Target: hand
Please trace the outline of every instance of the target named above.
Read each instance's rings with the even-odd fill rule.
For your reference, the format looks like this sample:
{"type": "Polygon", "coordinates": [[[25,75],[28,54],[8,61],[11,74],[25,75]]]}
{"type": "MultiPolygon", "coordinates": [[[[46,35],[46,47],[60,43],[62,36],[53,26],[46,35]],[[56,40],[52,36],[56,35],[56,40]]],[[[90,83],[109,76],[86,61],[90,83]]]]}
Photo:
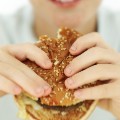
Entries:
{"type": "Polygon", "coordinates": [[[29,68],[20,61],[22,61],[26,59],[30,59],[32,61],[36,61],[34,62],[43,68],[49,69],[52,65],[52,64],[45,52],[35,46],[36,45],[31,44],[27,43],[29,44],[12,45],[2,46],[0,48],[0,95],[2,95],[5,93],[9,93],[15,95],[20,94],[23,89],[25,91],[36,97],[39,97],[47,95],[51,92],[51,89],[49,85],[41,78],[34,72],[29,68]]]}
{"type": "Polygon", "coordinates": [[[78,57],[74,58],[71,62],[66,68],[64,72],[69,77],[65,82],[66,87],[70,89],[74,89],[86,84],[99,80],[106,81],[110,80],[110,82],[106,84],[84,89],[77,89],[74,94],[75,97],[84,100],[89,100],[93,99],[95,100],[100,99],[100,105],[104,108],[111,112],[116,116],[119,118],[120,118],[120,109],[119,111],[120,105],[120,54],[108,46],[106,44],[98,33],[91,33],[86,35],[85,35],[82,37],[78,38],[78,40],[74,43],[73,44],[70,50],[70,53],[73,55],[78,55],[78,57]]]}

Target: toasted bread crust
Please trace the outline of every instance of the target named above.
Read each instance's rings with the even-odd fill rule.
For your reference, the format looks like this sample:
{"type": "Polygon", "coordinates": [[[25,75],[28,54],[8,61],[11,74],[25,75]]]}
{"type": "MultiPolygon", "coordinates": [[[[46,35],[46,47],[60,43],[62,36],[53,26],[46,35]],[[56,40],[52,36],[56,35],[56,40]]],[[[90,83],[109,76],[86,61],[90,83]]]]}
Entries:
{"type": "MultiPolygon", "coordinates": [[[[52,92],[47,96],[43,97],[40,98],[41,103],[46,105],[53,106],[70,106],[78,103],[82,100],[74,98],[74,91],[76,90],[71,90],[65,87],[64,81],[66,80],[67,76],[65,76],[64,71],[65,67],[73,60],[74,56],[72,56],[69,52],[69,50],[74,41],[79,37],[83,35],[77,32],[77,31],[66,28],[62,28],[64,29],[59,29],[59,31],[56,39],[54,38],[50,38],[45,35],[40,37],[41,42],[40,40],[36,45],[40,48],[47,53],[53,64],[52,69],[46,70],[42,68],[33,62],[29,60],[24,61],[24,65],[25,64],[29,67],[41,77],[45,80],[50,84],[52,88],[52,92]]],[[[88,84],[88,85],[80,87],[80,88],[92,86],[95,84],[88,84]]]]}
{"type": "MultiPolygon", "coordinates": [[[[48,96],[42,97],[39,99],[37,99],[27,93],[26,95],[26,93],[22,95],[15,96],[15,99],[20,109],[20,111],[24,111],[24,115],[25,113],[26,115],[25,119],[28,120],[28,118],[32,120],[86,120],[87,118],[94,109],[97,103],[97,101],[91,101],[93,100],[83,102],[79,99],[75,99],[73,94],[75,90],[70,90],[65,87],[64,82],[65,81],[67,77],[65,76],[64,71],[65,67],[69,64],[72,59],[73,61],[74,56],[70,55],[69,50],[74,41],[79,37],[83,35],[79,33],[74,30],[72,30],[67,28],[63,28],[59,30],[58,35],[56,39],[50,38],[46,36],[41,36],[40,39],[42,41],[37,41],[39,42],[35,45],[40,48],[47,53],[49,57],[53,63],[53,65],[52,69],[47,70],[43,69],[39,66],[33,62],[29,60],[25,60],[23,63],[27,65],[29,67],[37,74],[45,80],[50,84],[52,88],[52,92],[48,96]],[[71,109],[64,110],[60,111],[60,109],[56,110],[53,110],[52,107],[56,106],[69,108],[67,107],[72,106],[71,109]],[[32,101],[28,103],[26,99],[26,97],[27,97],[33,101],[32,101]],[[46,108],[41,105],[46,105],[51,107],[51,109],[46,108]],[[73,107],[80,102],[82,104],[75,107],[73,107]],[[39,108],[39,110],[36,110],[35,105],[39,108]],[[35,106],[32,103],[33,102],[34,102],[35,106]]],[[[99,80],[98,82],[88,84],[80,87],[81,88],[91,87],[100,84],[99,80]]]]}
{"type": "MultiPolygon", "coordinates": [[[[90,115],[95,108],[97,103],[97,101],[94,101],[91,105],[89,109],[88,111],[87,109],[87,111],[84,115],[80,114],[80,108],[81,110],[80,105],[78,108],[71,110],[73,111],[72,114],[68,112],[65,116],[63,112],[63,115],[59,114],[54,115],[54,114],[49,114],[50,111],[46,112],[47,117],[45,119],[45,116],[43,116],[40,114],[38,115],[42,117],[36,118],[35,117],[33,113],[36,111],[33,112],[33,110],[35,110],[30,107],[27,108],[27,111],[29,115],[30,115],[32,119],[39,120],[86,120],[90,115]]],[[[52,113],[52,109],[51,112],[52,113]]],[[[43,111],[44,113],[44,110],[43,111]]]]}
{"type": "MultiPolygon", "coordinates": [[[[26,111],[27,117],[25,120],[30,120],[28,119],[33,120],[86,120],[90,115],[95,108],[97,104],[98,101],[91,101],[91,103],[89,107],[87,109],[85,108],[81,105],[79,105],[76,107],[71,108],[70,110],[64,111],[55,110],[51,109],[47,109],[42,106],[41,106],[39,110],[37,109],[36,111],[31,104],[27,104],[23,103],[26,111]]],[[[21,108],[21,104],[20,99],[23,99],[19,97],[21,96],[17,97],[15,97],[15,99],[17,103],[20,108],[20,109],[24,111],[23,109],[23,105],[21,108]]],[[[87,100],[86,102],[88,102],[87,100]]]]}
{"type": "Polygon", "coordinates": [[[65,87],[64,82],[67,77],[65,76],[64,71],[65,68],[74,57],[75,56],[70,55],[69,50],[72,44],[77,38],[81,36],[82,35],[74,30],[73,30],[66,28],[62,28],[64,29],[59,29],[58,35],[56,39],[54,38],[50,38],[45,35],[46,36],[41,36],[40,39],[36,45],[40,48],[47,53],[53,64],[52,69],[47,70],[43,69],[33,62],[29,60],[24,61],[24,65],[25,64],[38,74],[41,77],[45,80],[51,85],[52,89],[52,90],[51,94],[46,97],[42,97],[41,100],[42,104],[44,104],[52,106],[70,106],[71,104],[75,104],[79,102],[80,100],[74,98],[73,94],[74,90],[70,90],[65,87]]]}

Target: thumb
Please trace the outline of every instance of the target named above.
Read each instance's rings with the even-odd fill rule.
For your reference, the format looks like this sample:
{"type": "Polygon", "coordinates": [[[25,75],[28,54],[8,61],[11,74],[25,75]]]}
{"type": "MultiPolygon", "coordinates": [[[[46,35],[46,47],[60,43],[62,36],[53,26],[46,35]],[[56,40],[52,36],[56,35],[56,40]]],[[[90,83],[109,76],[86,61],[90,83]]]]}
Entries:
{"type": "Polygon", "coordinates": [[[99,100],[98,105],[99,107],[108,111],[110,111],[110,106],[111,100],[107,99],[101,99],[103,100],[99,100]]]}

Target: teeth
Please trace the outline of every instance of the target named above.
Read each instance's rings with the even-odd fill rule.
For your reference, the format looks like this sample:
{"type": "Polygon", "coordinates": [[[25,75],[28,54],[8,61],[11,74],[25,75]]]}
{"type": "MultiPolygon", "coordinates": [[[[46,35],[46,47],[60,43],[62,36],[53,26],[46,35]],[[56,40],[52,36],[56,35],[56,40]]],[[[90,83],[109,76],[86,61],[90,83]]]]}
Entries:
{"type": "Polygon", "coordinates": [[[57,0],[58,2],[62,2],[66,3],[69,2],[73,2],[75,0],[57,0]]]}

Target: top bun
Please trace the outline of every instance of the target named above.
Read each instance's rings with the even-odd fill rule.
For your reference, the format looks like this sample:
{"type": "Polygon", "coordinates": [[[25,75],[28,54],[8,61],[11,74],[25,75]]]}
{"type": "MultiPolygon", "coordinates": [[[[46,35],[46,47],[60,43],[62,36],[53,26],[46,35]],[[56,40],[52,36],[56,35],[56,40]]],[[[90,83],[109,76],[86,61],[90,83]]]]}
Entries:
{"type": "MultiPolygon", "coordinates": [[[[37,74],[49,83],[52,88],[52,91],[48,96],[42,97],[37,101],[41,104],[52,106],[69,106],[74,105],[80,102],[82,100],[78,99],[75,99],[73,95],[73,94],[75,90],[70,90],[65,87],[64,82],[65,81],[67,77],[65,76],[64,71],[65,68],[70,62],[74,57],[71,54],[70,56],[69,50],[71,46],[75,41],[77,38],[82,36],[83,35],[74,30],[66,28],[61,28],[63,29],[59,29],[56,39],[50,38],[45,35],[40,37],[40,41],[38,41],[36,45],[40,48],[47,53],[53,64],[52,69],[47,70],[42,68],[33,62],[29,60],[25,60],[24,63],[29,67],[37,74]]],[[[94,85],[95,84],[90,84],[88,85],[83,86],[80,88],[87,87],[94,85]]]]}

